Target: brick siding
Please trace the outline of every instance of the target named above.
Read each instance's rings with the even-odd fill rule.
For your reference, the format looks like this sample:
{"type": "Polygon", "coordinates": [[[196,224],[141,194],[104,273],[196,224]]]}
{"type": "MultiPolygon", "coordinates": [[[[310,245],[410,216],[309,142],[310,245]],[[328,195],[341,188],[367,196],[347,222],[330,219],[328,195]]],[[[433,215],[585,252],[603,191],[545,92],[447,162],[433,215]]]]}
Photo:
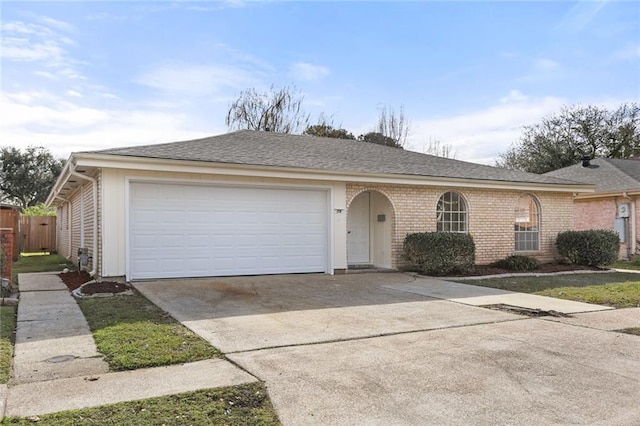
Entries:
{"type": "Polygon", "coordinates": [[[462,195],[467,203],[468,215],[468,231],[473,236],[476,246],[476,264],[487,264],[515,253],[514,221],[515,217],[515,210],[519,197],[525,194],[533,195],[539,201],[541,218],[540,251],[528,252],[521,253],[538,258],[542,263],[556,259],[555,239],[558,233],[567,230],[573,229],[573,202],[571,193],[534,192],[530,193],[519,191],[490,189],[431,187],[400,185],[365,185],[357,183],[347,183],[347,207],[359,193],[366,191],[376,191],[386,196],[391,203],[395,212],[392,222],[392,262],[395,267],[401,266],[402,244],[407,233],[436,231],[436,206],[441,195],[448,191],[455,191],[462,195]]]}

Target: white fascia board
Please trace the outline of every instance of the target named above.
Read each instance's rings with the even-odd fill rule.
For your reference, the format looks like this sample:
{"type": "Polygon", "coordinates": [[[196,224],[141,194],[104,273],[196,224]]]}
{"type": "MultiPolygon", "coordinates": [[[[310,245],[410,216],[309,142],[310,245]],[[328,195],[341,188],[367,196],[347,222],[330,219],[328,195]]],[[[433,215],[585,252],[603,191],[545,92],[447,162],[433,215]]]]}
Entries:
{"type": "Polygon", "coordinates": [[[70,176],[69,169],[70,164],[73,158],[73,153],[67,160],[61,172],[53,186],[45,202],[46,207],[50,207],[54,202],[56,197],[60,191],[60,190],[67,182],[70,176]]]}
{"type": "Polygon", "coordinates": [[[375,174],[340,172],[282,167],[203,162],[182,160],[171,160],[137,157],[119,156],[92,154],[76,154],[76,166],[154,171],[161,171],[183,173],[195,173],[250,177],[319,180],[361,183],[461,187],[491,189],[532,191],[583,193],[594,192],[596,186],[581,184],[576,185],[552,184],[541,184],[522,182],[438,177],[413,175],[375,174]]]}

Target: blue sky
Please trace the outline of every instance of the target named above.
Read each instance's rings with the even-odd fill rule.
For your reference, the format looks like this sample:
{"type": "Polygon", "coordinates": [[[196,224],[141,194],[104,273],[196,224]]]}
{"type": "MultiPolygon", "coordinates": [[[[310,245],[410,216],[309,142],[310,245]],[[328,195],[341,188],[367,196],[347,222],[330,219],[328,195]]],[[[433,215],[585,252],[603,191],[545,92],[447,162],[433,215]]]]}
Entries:
{"type": "Polygon", "coordinates": [[[0,3],[2,24],[0,126],[2,145],[43,145],[62,158],[71,152],[188,139],[227,132],[224,120],[229,104],[241,90],[252,87],[263,92],[271,86],[295,85],[305,96],[304,107],[314,121],[322,113],[357,135],[371,130],[384,104],[397,110],[402,105],[411,124],[408,148],[422,152],[432,139],[453,146],[458,159],[493,164],[496,157],[518,139],[523,125],[536,123],[544,116],[558,112],[563,105],[590,104],[613,108],[624,102],[640,102],[640,3],[631,1],[371,2],[52,2],[4,2],[0,3]]]}

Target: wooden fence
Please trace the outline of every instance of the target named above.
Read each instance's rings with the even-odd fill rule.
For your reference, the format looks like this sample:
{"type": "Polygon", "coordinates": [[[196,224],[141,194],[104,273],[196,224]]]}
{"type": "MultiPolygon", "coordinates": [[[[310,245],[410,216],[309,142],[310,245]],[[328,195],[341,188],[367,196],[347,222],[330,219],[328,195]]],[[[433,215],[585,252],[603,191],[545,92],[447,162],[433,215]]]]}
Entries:
{"type": "Polygon", "coordinates": [[[20,248],[21,252],[56,252],[56,216],[27,216],[20,218],[21,224],[20,230],[21,234],[20,248]]]}
{"type": "MultiPolygon", "coordinates": [[[[7,228],[11,229],[12,238],[13,242],[13,248],[12,257],[15,262],[19,259],[20,251],[18,242],[19,238],[19,220],[20,214],[17,208],[5,205],[0,205],[0,228],[7,228]]],[[[5,230],[5,233],[10,232],[5,230]]]]}

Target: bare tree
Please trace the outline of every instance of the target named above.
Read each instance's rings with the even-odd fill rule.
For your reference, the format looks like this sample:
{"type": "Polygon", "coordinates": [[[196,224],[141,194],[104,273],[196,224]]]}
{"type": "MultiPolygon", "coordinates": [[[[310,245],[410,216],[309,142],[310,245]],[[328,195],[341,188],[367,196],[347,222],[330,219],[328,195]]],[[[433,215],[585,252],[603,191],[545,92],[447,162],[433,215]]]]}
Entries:
{"type": "Polygon", "coordinates": [[[307,127],[310,117],[301,108],[304,97],[298,88],[286,86],[279,89],[272,85],[269,91],[264,93],[257,92],[254,87],[241,92],[236,100],[230,105],[225,122],[230,130],[245,129],[283,133],[299,133],[307,127]]]}
{"type": "Polygon", "coordinates": [[[410,124],[405,115],[403,106],[401,105],[398,113],[396,113],[394,109],[386,105],[381,109],[378,121],[373,133],[378,133],[395,141],[395,145],[401,148],[405,145],[410,129],[410,124]]]}
{"type": "Polygon", "coordinates": [[[449,144],[445,144],[440,141],[436,139],[430,139],[427,145],[423,146],[423,152],[426,154],[447,158],[455,159],[457,156],[457,151],[449,144]]]}

